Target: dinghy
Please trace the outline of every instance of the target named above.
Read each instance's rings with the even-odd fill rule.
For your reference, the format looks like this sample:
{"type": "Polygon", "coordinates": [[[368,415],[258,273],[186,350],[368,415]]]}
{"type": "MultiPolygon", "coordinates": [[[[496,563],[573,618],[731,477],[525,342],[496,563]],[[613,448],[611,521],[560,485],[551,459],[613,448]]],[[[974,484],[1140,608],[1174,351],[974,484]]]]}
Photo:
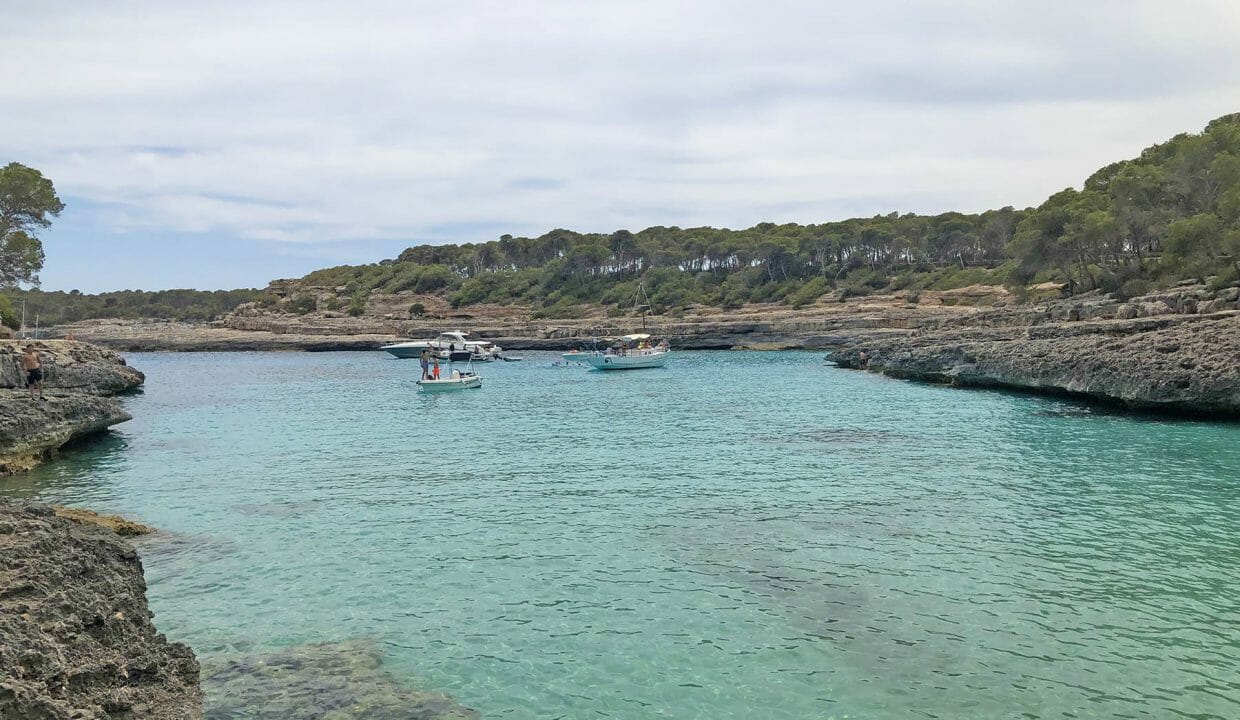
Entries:
{"type": "Polygon", "coordinates": [[[480,388],[483,380],[471,371],[465,371],[453,370],[448,377],[437,379],[427,379],[416,381],[423,392],[438,392],[480,388]]]}

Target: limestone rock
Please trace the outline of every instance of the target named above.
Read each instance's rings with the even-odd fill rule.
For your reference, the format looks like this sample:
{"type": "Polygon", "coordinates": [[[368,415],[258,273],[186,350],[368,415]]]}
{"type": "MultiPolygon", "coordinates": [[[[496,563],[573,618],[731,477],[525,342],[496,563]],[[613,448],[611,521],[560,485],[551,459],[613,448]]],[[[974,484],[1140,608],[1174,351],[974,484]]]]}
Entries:
{"type": "Polygon", "coordinates": [[[829,356],[840,366],[866,369],[898,377],[968,386],[999,387],[1074,395],[1111,402],[1137,409],[1240,418],[1240,315],[1230,314],[1176,316],[1164,319],[1101,322],[1090,326],[1052,326],[1043,331],[1016,328],[984,329],[925,333],[907,338],[856,343],[829,356]]]}
{"type": "Polygon", "coordinates": [[[123,719],[198,720],[203,716],[198,663],[189,647],[169,642],[154,628],[146,599],[142,566],[134,549],[114,533],[97,526],[76,524],[55,516],[49,507],[0,498],[0,718],[7,720],[118,720],[123,719]]]}
{"type": "Polygon", "coordinates": [[[20,364],[25,345],[33,345],[40,357],[44,372],[44,388],[75,390],[98,395],[111,395],[137,387],[145,380],[142,373],[127,365],[126,361],[114,350],[84,342],[65,340],[0,340],[0,387],[25,388],[27,377],[20,364]]]}
{"type": "Polygon", "coordinates": [[[47,392],[44,400],[32,399],[25,390],[0,390],[0,474],[9,474],[29,469],[70,441],[102,430],[131,418],[114,399],[79,392],[59,393],[47,392]]]}
{"type": "Polygon", "coordinates": [[[142,373],[130,367],[115,351],[83,342],[61,340],[17,341],[0,341],[0,475],[28,469],[71,440],[100,431],[131,418],[117,402],[107,396],[133,389],[145,381],[142,373]],[[25,375],[20,366],[22,350],[28,344],[34,346],[39,354],[44,372],[44,400],[33,399],[25,389],[25,375]]]}

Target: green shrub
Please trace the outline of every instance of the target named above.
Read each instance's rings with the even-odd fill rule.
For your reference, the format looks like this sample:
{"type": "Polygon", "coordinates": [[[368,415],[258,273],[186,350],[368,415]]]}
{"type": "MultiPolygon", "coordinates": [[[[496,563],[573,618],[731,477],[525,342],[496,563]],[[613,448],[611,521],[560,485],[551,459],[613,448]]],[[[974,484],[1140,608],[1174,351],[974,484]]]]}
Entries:
{"type": "Polygon", "coordinates": [[[801,285],[801,287],[790,294],[786,299],[794,308],[801,308],[816,301],[820,297],[825,294],[830,290],[825,278],[818,276],[801,285]]]}
{"type": "Polygon", "coordinates": [[[1220,273],[1210,278],[1207,289],[1211,291],[1217,291],[1235,285],[1240,284],[1240,269],[1233,265],[1223,269],[1220,273]]]}
{"type": "Polygon", "coordinates": [[[302,315],[315,311],[317,308],[317,302],[314,295],[306,293],[300,293],[291,298],[286,307],[289,312],[302,315]]]}
{"type": "Polygon", "coordinates": [[[1117,297],[1122,301],[1126,301],[1138,296],[1146,294],[1154,289],[1154,283],[1148,280],[1138,278],[1134,278],[1123,282],[1118,289],[1114,291],[1117,297]]]}

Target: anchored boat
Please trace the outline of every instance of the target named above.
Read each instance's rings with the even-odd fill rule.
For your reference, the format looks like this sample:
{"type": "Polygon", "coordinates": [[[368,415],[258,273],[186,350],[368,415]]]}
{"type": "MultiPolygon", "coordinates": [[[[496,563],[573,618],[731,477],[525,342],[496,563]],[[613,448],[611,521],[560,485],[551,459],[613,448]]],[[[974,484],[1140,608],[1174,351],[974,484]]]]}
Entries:
{"type": "Polygon", "coordinates": [[[601,370],[613,370],[636,369],[663,367],[671,353],[670,346],[666,340],[656,342],[649,334],[639,333],[617,338],[605,351],[588,354],[583,359],[594,368],[601,370]]]}
{"type": "Polygon", "coordinates": [[[489,361],[501,356],[502,349],[489,341],[468,340],[466,332],[455,331],[442,333],[434,339],[409,341],[382,346],[381,348],[398,358],[406,359],[420,357],[423,350],[430,350],[435,357],[456,361],[489,361]]]}
{"type": "Polygon", "coordinates": [[[425,392],[438,392],[481,388],[482,378],[471,370],[466,371],[452,370],[448,377],[436,379],[424,379],[417,382],[421,390],[425,392]]]}

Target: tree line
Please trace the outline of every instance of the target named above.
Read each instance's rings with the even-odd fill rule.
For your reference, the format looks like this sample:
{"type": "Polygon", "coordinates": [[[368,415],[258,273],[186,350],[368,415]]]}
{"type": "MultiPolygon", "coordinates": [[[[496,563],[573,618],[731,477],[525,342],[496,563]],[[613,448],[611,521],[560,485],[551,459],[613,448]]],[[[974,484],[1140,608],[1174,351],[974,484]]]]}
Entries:
{"type": "Polygon", "coordinates": [[[26,326],[49,326],[95,318],[138,319],[165,319],[185,321],[208,321],[229,313],[241,304],[257,300],[263,296],[262,291],[250,289],[207,291],[187,289],[152,291],[128,290],[87,295],[76,290],[47,292],[36,289],[26,290],[11,290],[8,294],[10,298],[11,327],[16,328],[24,306],[26,326]]]}
{"type": "MultiPolygon", "coordinates": [[[[1126,297],[1188,279],[1222,285],[1240,282],[1240,116],[1239,112],[1212,120],[1201,133],[1185,133],[1144,150],[1138,157],[1110,164],[1088,177],[1081,188],[1060,190],[1036,208],[1005,207],[980,213],[889,214],[808,225],[761,223],[747,229],[652,227],[636,232],[580,233],[560,228],[536,237],[503,236],[490,242],[409,247],[394,259],[373,264],[328,268],[305,275],[302,285],[333,288],[332,307],[360,315],[371,292],[437,293],[458,307],[482,303],[529,305],[540,315],[570,317],[592,304],[610,305],[616,313],[633,303],[640,286],[657,311],[673,311],[697,304],[731,308],[754,302],[783,302],[799,308],[833,292],[838,297],[902,290],[949,289],[977,283],[1006,284],[1019,293],[1031,283],[1061,282],[1068,294],[1099,289],[1126,297]]],[[[98,317],[206,320],[250,301],[299,313],[315,311],[316,298],[303,292],[286,301],[256,290],[121,292],[93,295],[18,289],[22,283],[35,284],[44,259],[37,233],[64,208],[50,182],[35,170],[13,163],[0,170],[0,287],[48,324],[98,317]]],[[[0,297],[0,318],[11,324],[16,316],[0,297]]]]}
{"type": "Polygon", "coordinates": [[[951,212],[935,215],[891,214],[810,225],[762,223],[743,230],[665,227],[600,234],[557,229],[537,237],[504,236],[491,242],[410,247],[394,259],[371,265],[334,267],[308,274],[306,284],[341,287],[354,299],[373,291],[435,293],[448,297],[456,307],[480,303],[528,303],[549,315],[570,314],[583,303],[623,304],[632,298],[640,281],[658,308],[672,309],[694,303],[734,308],[747,302],[785,302],[799,307],[831,292],[850,295],[899,290],[948,289],[979,282],[1004,283],[1019,291],[1034,282],[1064,283],[1067,294],[1098,289],[1128,296],[1190,278],[1227,285],[1240,279],[1240,113],[1213,120],[1200,134],[1183,134],[1145,150],[1139,157],[1110,164],[1087,178],[1082,189],[1069,188],[1055,194],[1035,209],[1004,208],[973,214],[951,212]]]}

